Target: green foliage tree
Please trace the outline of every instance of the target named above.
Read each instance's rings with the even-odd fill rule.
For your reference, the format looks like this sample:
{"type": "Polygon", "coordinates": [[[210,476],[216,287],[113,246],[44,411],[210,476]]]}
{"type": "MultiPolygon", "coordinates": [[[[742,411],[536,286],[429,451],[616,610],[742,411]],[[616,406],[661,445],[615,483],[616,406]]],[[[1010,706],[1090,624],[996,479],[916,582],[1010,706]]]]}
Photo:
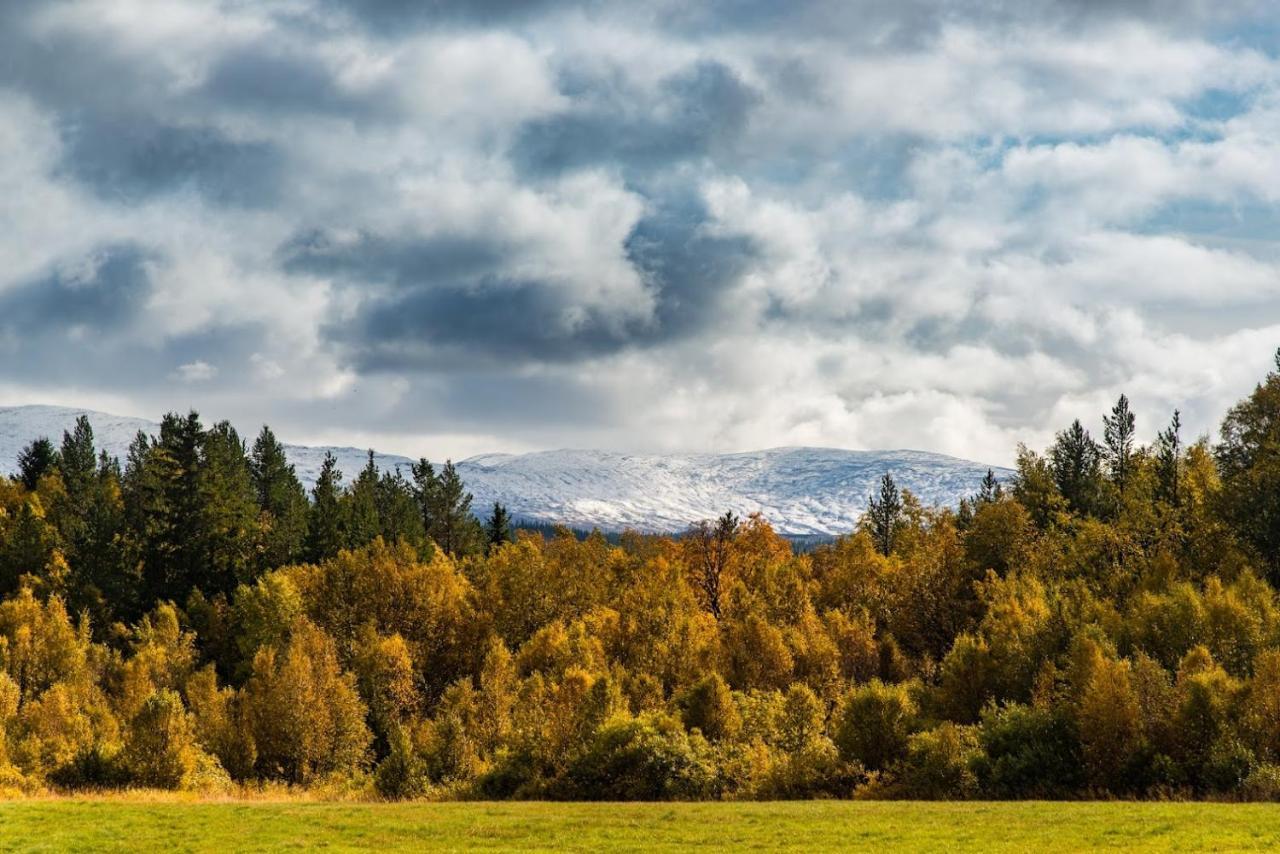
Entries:
{"type": "Polygon", "coordinates": [[[259,572],[298,561],[304,556],[309,508],[305,492],[296,474],[294,466],[288,461],[283,447],[269,427],[264,426],[254,443],[249,463],[251,477],[261,517],[259,572]]]}
{"type": "Polygon", "coordinates": [[[486,549],[490,551],[512,540],[511,529],[511,519],[505,507],[496,500],[485,529],[486,549]]]}
{"type": "Polygon", "coordinates": [[[1135,416],[1131,410],[1127,396],[1122,394],[1108,416],[1104,416],[1104,435],[1105,457],[1111,481],[1122,495],[1125,492],[1132,477],[1135,435],[1135,416]]]}
{"type": "Polygon", "coordinates": [[[348,543],[346,515],[341,486],[342,474],[332,453],[327,451],[315,484],[313,488],[305,550],[308,560],[315,562],[335,556],[348,543]]]}
{"type": "Polygon", "coordinates": [[[887,556],[892,555],[903,508],[900,493],[890,473],[885,473],[882,478],[878,497],[871,496],[866,515],[869,529],[877,547],[881,554],[887,556]]]}
{"type": "Polygon", "coordinates": [[[341,669],[333,638],[304,620],[292,628],[288,642],[280,649],[270,645],[259,650],[253,660],[253,674],[245,688],[254,743],[257,751],[257,769],[263,776],[304,784],[334,772],[352,772],[365,766],[371,736],[365,721],[367,711],[359,697],[353,676],[341,669]]]}
{"type": "Polygon", "coordinates": [[[51,441],[46,437],[39,437],[23,448],[17,459],[19,480],[28,491],[34,492],[42,478],[57,468],[59,464],[58,454],[51,441]]]}
{"type": "Polygon", "coordinates": [[[1273,583],[1280,583],[1280,351],[1276,351],[1276,367],[1250,396],[1233,407],[1223,421],[1215,454],[1221,472],[1223,513],[1263,563],[1273,583]]]}
{"type": "Polygon", "coordinates": [[[1101,479],[1101,449],[1077,419],[1068,429],[1059,433],[1049,454],[1054,478],[1059,492],[1073,511],[1083,514],[1097,512],[1101,479]]]}

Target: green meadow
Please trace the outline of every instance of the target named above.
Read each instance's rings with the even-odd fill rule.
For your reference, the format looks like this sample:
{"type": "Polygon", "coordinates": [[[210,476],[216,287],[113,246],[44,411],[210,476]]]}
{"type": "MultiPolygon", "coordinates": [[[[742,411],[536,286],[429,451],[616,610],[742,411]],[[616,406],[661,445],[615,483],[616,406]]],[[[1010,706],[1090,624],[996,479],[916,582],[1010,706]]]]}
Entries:
{"type": "Polygon", "coordinates": [[[129,851],[406,850],[665,851],[711,849],[821,851],[825,850],[986,852],[1001,851],[1259,851],[1280,849],[1280,807],[1259,804],[1090,802],[1086,803],[1003,802],[987,803],[845,802],[559,804],[555,803],[333,803],[286,801],[212,802],[124,798],[32,799],[0,803],[0,851],[129,851]]]}

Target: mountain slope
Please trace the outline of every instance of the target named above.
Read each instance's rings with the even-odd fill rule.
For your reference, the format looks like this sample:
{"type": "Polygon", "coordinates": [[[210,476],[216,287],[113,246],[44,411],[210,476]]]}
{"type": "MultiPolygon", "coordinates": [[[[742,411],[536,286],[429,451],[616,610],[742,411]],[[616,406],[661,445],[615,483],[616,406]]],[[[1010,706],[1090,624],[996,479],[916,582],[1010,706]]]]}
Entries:
{"type": "MultiPolygon", "coordinates": [[[[864,451],[795,447],[743,453],[644,455],[575,450],[558,450],[517,455],[485,454],[458,463],[458,469],[475,498],[474,508],[483,516],[495,500],[501,501],[517,519],[615,531],[629,527],[649,531],[678,531],[697,519],[712,518],[729,509],[744,515],[758,510],[782,533],[793,535],[832,535],[850,531],[886,471],[928,505],[953,505],[975,491],[988,466],[939,454],[915,451],[864,451]]],[[[153,422],[63,407],[0,407],[0,473],[13,472],[18,451],[33,438],[45,434],[56,441],[81,412],[89,416],[99,446],[122,458],[138,429],[153,434],[159,427],[153,422]]],[[[366,452],[360,449],[286,446],[287,453],[308,489],[314,481],[325,452],[333,451],[348,481],[365,465],[366,452]]],[[[409,458],[377,453],[380,468],[400,467],[408,476],[409,458]]],[[[1012,472],[996,468],[997,477],[1007,478],[1012,472]]]]}

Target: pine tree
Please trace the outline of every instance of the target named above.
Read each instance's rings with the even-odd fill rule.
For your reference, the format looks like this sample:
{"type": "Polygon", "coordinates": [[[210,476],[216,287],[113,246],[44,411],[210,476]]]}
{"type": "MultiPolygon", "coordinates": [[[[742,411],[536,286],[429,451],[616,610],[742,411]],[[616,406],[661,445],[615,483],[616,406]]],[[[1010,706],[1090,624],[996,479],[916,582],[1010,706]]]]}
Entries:
{"type": "MultiPolygon", "coordinates": [[[[244,444],[233,427],[224,420],[202,434],[199,481],[201,509],[200,528],[202,565],[188,576],[188,583],[211,595],[218,592],[231,593],[239,583],[252,582],[259,567],[255,551],[259,530],[258,498],[244,444]]],[[[190,589],[183,589],[181,602],[190,589]]]]}
{"type": "Polygon", "coordinates": [[[435,517],[439,501],[438,496],[440,485],[433,466],[426,458],[421,458],[418,462],[411,465],[412,484],[413,494],[418,505],[424,531],[428,537],[433,537],[436,524],[435,517]]]}
{"type": "Polygon", "coordinates": [[[140,432],[130,446],[124,481],[130,562],[141,567],[142,599],[148,602],[163,598],[178,601],[192,573],[198,570],[201,558],[199,537],[202,511],[199,490],[200,449],[202,429],[196,414],[192,412],[186,418],[170,412],[162,420],[159,436],[152,438],[140,432]]]}
{"type": "Polygon", "coordinates": [[[307,498],[293,465],[288,463],[283,447],[269,427],[264,426],[254,444],[250,461],[250,470],[261,516],[261,571],[302,560],[306,537],[308,510],[307,498]]]}
{"type": "Polygon", "coordinates": [[[1122,394],[1109,416],[1104,416],[1104,438],[1107,462],[1111,481],[1123,495],[1126,490],[1131,473],[1135,430],[1135,417],[1129,407],[1129,400],[1122,394]]]}
{"type": "Polygon", "coordinates": [[[93,483],[97,470],[97,455],[94,445],[93,431],[87,416],[82,415],[77,418],[72,431],[64,432],[60,454],[59,465],[66,490],[74,503],[80,501],[93,483]]]}
{"type": "Polygon", "coordinates": [[[902,511],[901,495],[890,473],[885,473],[882,478],[879,497],[871,497],[867,512],[867,516],[872,536],[878,550],[886,557],[892,553],[897,529],[902,511]]]}
{"type": "Polygon", "coordinates": [[[376,497],[381,536],[387,543],[392,544],[403,541],[413,547],[416,552],[425,557],[427,553],[427,538],[411,485],[398,469],[384,471],[378,482],[376,497]]]}
{"type": "Polygon", "coordinates": [[[1077,419],[1068,429],[1059,433],[1050,453],[1050,457],[1056,485],[1072,510],[1081,514],[1090,514],[1096,509],[1101,475],[1101,449],[1077,419]]]}
{"type": "Polygon", "coordinates": [[[1000,482],[996,477],[993,470],[989,468],[980,485],[979,492],[977,496],[976,503],[981,504],[986,504],[995,503],[1001,500],[1003,496],[1003,488],[1000,482]]]}
{"type": "Polygon", "coordinates": [[[486,542],[487,548],[490,552],[504,543],[511,541],[511,520],[505,507],[499,502],[495,500],[492,512],[486,526],[486,542]]]}
{"type": "Polygon", "coordinates": [[[479,525],[470,511],[473,495],[465,490],[465,486],[454,465],[448,460],[438,476],[433,513],[433,526],[429,531],[434,541],[448,554],[452,556],[468,553],[477,547],[480,536],[479,525]]]}
{"type": "Polygon", "coordinates": [[[317,481],[313,488],[306,549],[308,560],[318,562],[334,556],[343,548],[346,542],[346,527],[343,511],[341,481],[342,475],[336,464],[336,459],[331,452],[326,452],[317,481]]]}
{"type": "Polygon", "coordinates": [[[370,449],[367,455],[367,463],[353,483],[346,498],[348,508],[346,513],[347,527],[347,543],[349,548],[358,548],[372,541],[382,533],[378,508],[378,487],[380,475],[375,459],[374,451],[370,449]]]}
{"type": "Polygon", "coordinates": [[[28,491],[34,491],[37,487],[40,479],[58,467],[58,454],[48,437],[41,437],[34,440],[21,451],[17,460],[19,475],[19,480],[28,491]]]}
{"type": "Polygon", "coordinates": [[[1181,503],[1180,474],[1182,452],[1180,412],[1175,410],[1168,428],[1160,432],[1156,445],[1156,467],[1158,490],[1158,496],[1173,507],[1179,507],[1181,503]]]}

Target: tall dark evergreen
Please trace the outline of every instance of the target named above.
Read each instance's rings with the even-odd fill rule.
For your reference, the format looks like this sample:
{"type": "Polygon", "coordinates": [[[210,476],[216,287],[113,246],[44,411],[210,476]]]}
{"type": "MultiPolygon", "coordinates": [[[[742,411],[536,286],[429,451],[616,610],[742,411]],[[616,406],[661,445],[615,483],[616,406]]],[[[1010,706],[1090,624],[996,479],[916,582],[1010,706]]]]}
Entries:
{"type": "Polygon", "coordinates": [[[412,485],[413,493],[418,506],[424,532],[428,537],[433,537],[436,525],[436,514],[439,503],[438,495],[440,487],[439,479],[432,464],[424,457],[411,465],[412,485]]]}
{"type": "Polygon", "coordinates": [[[382,533],[378,505],[378,493],[380,473],[376,463],[374,451],[368,450],[366,465],[357,476],[346,496],[347,546],[351,548],[357,548],[372,541],[382,533]]]}
{"type": "Polygon", "coordinates": [[[901,495],[890,473],[884,473],[878,497],[874,496],[870,498],[867,514],[868,525],[873,539],[879,552],[887,557],[892,553],[902,512],[901,495]]]}
{"type": "Polygon", "coordinates": [[[17,459],[19,480],[28,491],[35,491],[40,479],[53,471],[58,465],[58,454],[51,441],[46,437],[39,437],[22,449],[17,459]]]}
{"type": "Polygon", "coordinates": [[[1180,412],[1175,409],[1169,426],[1158,435],[1155,450],[1155,457],[1157,481],[1157,493],[1159,498],[1174,507],[1181,506],[1181,483],[1182,449],[1180,412]]]}
{"type": "Polygon", "coordinates": [[[346,544],[346,525],[343,516],[344,507],[341,484],[342,474],[332,453],[327,452],[312,492],[306,551],[308,560],[314,562],[320,561],[336,555],[346,544]]]}
{"type": "Polygon", "coordinates": [[[181,602],[206,569],[207,544],[203,535],[205,516],[201,479],[201,456],[203,429],[197,414],[191,411],[185,417],[172,412],[163,417],[158,437],[151,441],[140,434],[131,447],[125,481],[130,507],[128,515],[131,552],[142,569],[143,600],[169,599],[181,602]]]}
{"type": "Polygon", "coordinates": [[[376,495],[380,534],[387,543],[405,542],[412,546],[419,554],[425,557],[428,550],[428,542],[418,505],[411,484],[396,468],[382,473],[377,485],[376,495]]]}
{"type": "MultiPolygon", "coordinates": [[[[232,592],[239,583],[253,581],[259,568],[257,557],[259,507],[250,466],[243,441],[231,425],[224,420],[202,434],[199,477],[201,508],[202,565],[188,574],[187,584],[209,593],[232,592]]],[[[182,602],[189,590],[183,589],[182,602]]]]}
{"type": "Polygon", "coordinates": [[[309,507],[304,489],[297,476],[294,466],[288,462],[284,449],[269,427],[264,426],[254,443],[250,460],[250,471],[260,512],[261,568],[265,570],[302,560],[306,536],[309,507]]]}
{"type": "Polygon", "coordinates": [[[1122,494],[1126,491],[1132,472],[1135,435],[1135,417],[1130,408],[1127,396],[1122,394],[1110,414],[1104,417],[1104,439],[1106,460],[1111,481],[1122,494]]]}
{"type": "Polygon", "coordinates": [[[97,472],[97,453],[95,448],[93,431],[87,416],[81,415],[77,419],[72,430],[64,432],[59,458],[59,466],[66,491],[73,501],[80,500],[90,488],[97,472]]]}
{"type": "Polygon", "coordinates": [[[487,550],[491,550],[500,546],[504,543],[511,541],[511,519],[505,507],[500,502],[495,501],[489,518],[486,524],[485,534],[487,550]]]}
{"type": "Polygon", "coordinates": [[[479,546],[481,538],[478,522],[470,511],[473,495],[465,490],[465,486],[453,463],[447,460],[438,477],[433,514],[433,527],[428,531],[434,541],[449,555],[460,555],[476,550],[479,546]]]}
{"type": "Polygon", "coordinates": [[[998,502],[1003,496],[1003,487],[998,479],[994,474],[993,470],[989,468],[980,485],[978,494],[976,499],[978,504],[988,504],[998,502]]]}
{"type": "Polygon", "coordinates": [[[1096,511],[1101,481],[1101,448],[1077,419],[1068,429],[1059,433],[1049,454],[1056,485],[1072,510],[1078,513],[1089,514],[1096,511]]]}

